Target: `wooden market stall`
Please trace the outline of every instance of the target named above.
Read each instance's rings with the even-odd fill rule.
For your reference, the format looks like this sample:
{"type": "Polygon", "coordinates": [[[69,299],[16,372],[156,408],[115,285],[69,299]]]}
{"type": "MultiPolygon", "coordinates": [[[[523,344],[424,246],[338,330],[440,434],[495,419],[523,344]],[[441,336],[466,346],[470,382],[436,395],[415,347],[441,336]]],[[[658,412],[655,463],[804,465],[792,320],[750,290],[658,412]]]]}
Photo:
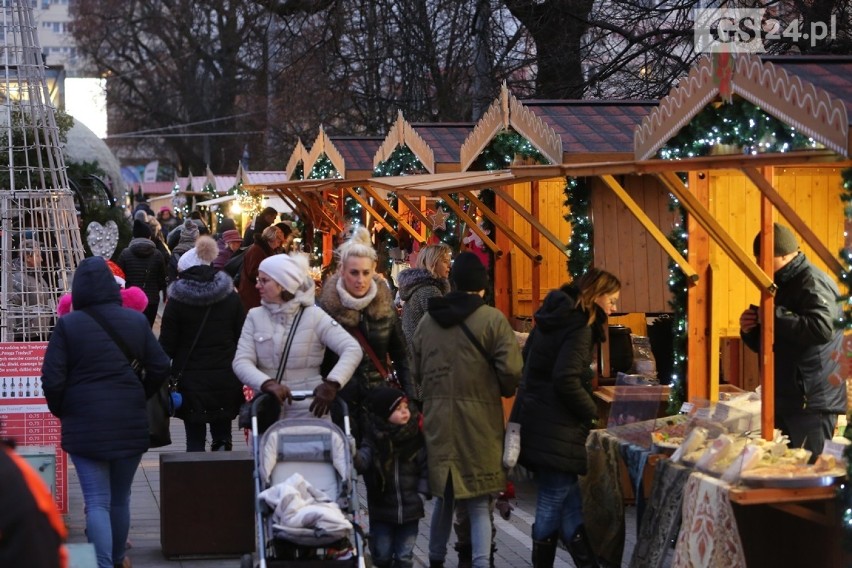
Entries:
{"type": "MultiPolygon", "coordinates": [[[[751,244],[755,234],[762,230],[761,250],[772,250],[772,223],[778,221],[792,227],[809,259],[836,278],[841,268],[835,252],[846,248],[841,171],[852,166],[849,113],[852,108],[852,58],[794,58],[763,61],[755,56],[737,55],[702,59],[645,120],[635,134],[636,159],[631,163],[610,165],[614,172],[622,168],[658,178],[680,201],[688,213],[686,231],[690,237],[686,264],[697,277],[688,291],[688,351],[687,397],[693,399],[718,400],[720,337],[738,332],[738,315],[750,303],[759,304],[763,313],[773,313],[775,287],[770,255],[764,255],[759,266],[752,259],[751,244]],[[767,153],[738,148],[732,153],[673,161],[655,158],[659,149],[708,105],[718,105],[741,98],[749,102],[813,139],[813,150],[767,153]],[[808,74],[810,81],[785,71],[788,62],[791,68],[808,74]],[[832,90],[820,88],[821,81],[833,86],[832,90]],[[676,173],[686,174],[686,184],[676,173]]],[[[677,540],[677,553],[691,565],[719,562],[714,550],[691,548],[700,539],[723,543],[733,559],[744,558],[748,566],[784,563],[841,566],[839,545],[840,521],[834,488],[798,489],[787,483],[789,488],[755,489],[729,487],[709,477],[682,469],[681,484],[675,493],[674,485],[651,496],[655,510],[669,502],[689,513],[677,540]],[[702,510],[696,499],[713,500],[713,506],[702,510]],[[805,546],[794,535],[807,535],[805,546]]],[[[774,362],[772,356],[772,318],[763,321],[759,377],[762,388],[761,431],[769,439],[774,427],[774,362]]],[[[617,519],[609,518],[589,530],[618,550],[617,519]]],[[[652,515],[642,523],[659,520],[659,515],[652,515]]],[[[578,171],[567,164],[563,172],[578,171]]]]}

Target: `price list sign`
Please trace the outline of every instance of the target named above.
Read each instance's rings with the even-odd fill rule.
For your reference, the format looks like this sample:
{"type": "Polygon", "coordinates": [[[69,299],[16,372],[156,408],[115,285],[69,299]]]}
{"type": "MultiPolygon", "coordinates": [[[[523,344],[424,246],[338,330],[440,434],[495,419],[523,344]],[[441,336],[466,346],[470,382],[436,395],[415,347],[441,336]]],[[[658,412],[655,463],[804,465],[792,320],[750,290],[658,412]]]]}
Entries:
{"type": "Polygon", "coordinates": [[[61,513],[66,513],[68,509],[67,484],[67,455],[61,449],[61,424],[49,411],[43,393],[40,379],[42,362],[47,346],[47,342],[33,342],[31,343],[0,343],[0,437],[13,439],[20,446],[45,446],[54,448],[56,453],[55,501],[61,513]]]}

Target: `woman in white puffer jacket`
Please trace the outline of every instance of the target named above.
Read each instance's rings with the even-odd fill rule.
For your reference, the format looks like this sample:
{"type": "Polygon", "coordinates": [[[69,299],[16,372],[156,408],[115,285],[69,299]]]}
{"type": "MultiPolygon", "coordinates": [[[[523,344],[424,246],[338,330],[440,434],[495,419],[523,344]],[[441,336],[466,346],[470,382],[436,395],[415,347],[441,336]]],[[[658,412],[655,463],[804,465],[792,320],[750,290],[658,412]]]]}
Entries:
{"type": "Polygon", "coordinates": [[[312,414],[317,417],[326,416],[340,388],[346,384],[364,355],[358,342],[324,311],[314,304],[315,284],[308,274],[308,264],[304,256],[279,254],[266,258],[261,262],[256,286],[260,293],[261,306],[251,309],[246,317],[233,363],[233,369],[240,381],[256,391],[274,394],[283,405],[282,414],[285,418],[302,417],[312,414]],[[291,327],[301,311],[280,383],[275,380],[291,327]],[[327,347],[339,355],[339,359],[325,378],[320,374],[320,367],[327,347]],[[292,391],[311,391],[315,395],[311,401],[293,402],[292,391]]]}

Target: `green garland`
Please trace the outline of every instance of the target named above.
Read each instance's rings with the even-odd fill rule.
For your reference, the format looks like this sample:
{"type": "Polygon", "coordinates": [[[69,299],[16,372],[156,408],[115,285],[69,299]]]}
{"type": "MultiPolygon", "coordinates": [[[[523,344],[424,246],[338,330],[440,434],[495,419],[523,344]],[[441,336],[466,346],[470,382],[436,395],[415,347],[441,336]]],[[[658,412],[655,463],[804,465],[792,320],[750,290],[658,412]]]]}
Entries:
{"type": "Polygon", "coordinates": [[[587,271],[594,263],[593,253],[594,229],[591,217],[589,213],[591,191],[586,178],[577,178],[568,176],[564,190],[566,198],[564,204],[568,209],[568,213],[564,217],[571,227],[571,236],[567,247],[569,254],[567,264],[567,269],[573,280],[587,271]]]}
{"type": "MultiPolygon", "coordinates": [[[[839,277],[841,281],[846,287],[846,293],[839,298],[844,304],[843,317],[839,324],[844,330],[852,330],[852,287],[852,246],[839,250],[839,257],[844,267],[843,271],[839,277]]],[[[843,544],[846,551],[852,551],[852,487],[847,481],[838,491],[838,498],[842,504],[842,509],[843,544]]],[[[842,185],[842,190],[840,198],[844,206],[844,212],[847,219],[852,218],[852,168],[848,168],[841,171],[842,185]]],[[[844,456],[847,462],[847,480],[852,480],[852,444],[844,452],[844,456]]],[[[844,434],[847,439],[852,440],[852,429],[848,425],[844,434]]],[[[847,358],[852,357],[852,353],[843,353],[847,358]]],[[[848,409],[848,413],[852,413],[852,409],[848,409]]],[[[847,422],[851,414],[847,414],[847,422]]]]}

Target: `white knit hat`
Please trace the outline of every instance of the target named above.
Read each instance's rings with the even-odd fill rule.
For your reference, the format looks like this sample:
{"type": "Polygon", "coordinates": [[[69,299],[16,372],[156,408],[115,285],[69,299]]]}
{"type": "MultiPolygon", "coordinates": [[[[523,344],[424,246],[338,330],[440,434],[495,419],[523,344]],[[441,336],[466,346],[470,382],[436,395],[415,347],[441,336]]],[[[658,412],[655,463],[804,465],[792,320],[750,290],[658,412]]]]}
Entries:
{"type": "Polygon", "coordinates": [[[202,236],[197,239],[193,248],[180,256],[177,266],[179,273],[194,266],[211,264],[218,254],[218,246],[216,242],[212,237],[206,236],[202,236]]]}
{"type": "Polygon", "coordinates": [[[259,270],[265,273],[283,288],[294,295],[299,289],[304,289],[310,279],[307,271],[308,267],[305,259],[295,255],[291,256],[286,254],[277,254],[266,258],[259,264],[259,270]]]}

